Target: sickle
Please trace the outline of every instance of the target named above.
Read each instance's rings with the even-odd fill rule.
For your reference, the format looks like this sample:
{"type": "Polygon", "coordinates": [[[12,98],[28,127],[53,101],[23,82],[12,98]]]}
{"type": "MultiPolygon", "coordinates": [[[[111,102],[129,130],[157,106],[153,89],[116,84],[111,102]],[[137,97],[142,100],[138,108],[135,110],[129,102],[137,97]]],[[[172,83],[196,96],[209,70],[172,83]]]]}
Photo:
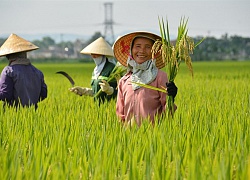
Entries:
{"type": "Polygon", "coordinates": [[[55,73],[60,74],[61,74],[65,76],[70,82],[73,87],[75,83],[73,79],[71,79],[73,78],[69,76],[66,72],[62,71],[59,71],[55,73]]]}

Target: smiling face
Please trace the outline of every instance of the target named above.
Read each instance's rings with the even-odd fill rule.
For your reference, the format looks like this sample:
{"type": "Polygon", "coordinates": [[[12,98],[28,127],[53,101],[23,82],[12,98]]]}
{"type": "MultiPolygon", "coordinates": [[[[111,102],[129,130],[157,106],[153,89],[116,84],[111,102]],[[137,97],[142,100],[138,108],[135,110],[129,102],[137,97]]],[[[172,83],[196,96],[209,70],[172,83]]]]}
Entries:
{"type": "Polygon", "coordinates": [[[132,56],[137,63],[140,64],[148,60],[152,59],[152,55],[151,51],[154,41],[144,37],[137,37],[134,41],[132,45],[132,56]]]}

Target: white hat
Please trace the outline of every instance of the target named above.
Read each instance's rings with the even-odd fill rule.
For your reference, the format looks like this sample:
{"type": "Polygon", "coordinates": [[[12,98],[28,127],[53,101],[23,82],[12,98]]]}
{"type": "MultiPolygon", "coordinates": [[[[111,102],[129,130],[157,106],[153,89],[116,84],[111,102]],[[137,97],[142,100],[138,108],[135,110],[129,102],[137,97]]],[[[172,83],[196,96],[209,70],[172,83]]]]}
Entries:
{"type": "Polygon", "coordinates": [[[100,37],[83,49],[80,53],[85,54],[96,54],[110,56],[114,57],[114,54],[111,46],[105,41],[103,37],[100,37]]]}

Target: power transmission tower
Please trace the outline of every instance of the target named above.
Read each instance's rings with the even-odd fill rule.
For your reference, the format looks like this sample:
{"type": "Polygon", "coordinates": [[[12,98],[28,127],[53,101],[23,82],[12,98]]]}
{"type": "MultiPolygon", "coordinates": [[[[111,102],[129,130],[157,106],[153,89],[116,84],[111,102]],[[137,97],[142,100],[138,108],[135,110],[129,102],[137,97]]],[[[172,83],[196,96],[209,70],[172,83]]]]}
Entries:
{"type": "Polygon", "coordinates": [[[109,42],[111,44],[113,44],[114,40],[113,23],[114,25],[112,14],[113,16],[112,7],[113,3],[109,2],[105,3],[104,2],[105,10],[105,19],[104,23],[105,27],[105,33],[104,31],[105,40],[109,42]]]}

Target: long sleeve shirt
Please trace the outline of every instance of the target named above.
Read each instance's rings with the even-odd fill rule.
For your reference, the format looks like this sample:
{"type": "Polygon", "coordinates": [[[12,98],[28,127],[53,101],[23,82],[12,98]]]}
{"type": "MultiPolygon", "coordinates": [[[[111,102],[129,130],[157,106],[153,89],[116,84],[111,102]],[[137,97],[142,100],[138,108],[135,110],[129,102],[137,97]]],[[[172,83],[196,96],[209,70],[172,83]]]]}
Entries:
{"type": "Polygon", "coordinates": [[[35,105],[37,108],[37,103],[47,97],[47,86],[44,81],[44,76],[42,72],[32,65],[31,64],[27,65],[22,65],[18,64],[16,65],[12,65],[6,66],[3,70],[1,74],[0,83],[0,100],[5,101],[8,105],[13,106],[17,106],[21,103],[22,106],[26,106],[35,105]]]}
{"type": "MultiPolygon", "coordinates": [[[[108,78],[115,67],[115,65],[107,60],[100,74],[97,79],[94,77],[94,73],[92,73],[91,86],[94,94],[98,93],[98,92],[101,88],[99,84],[102,80],[108,80],[108,78]]],[[[104,100],[110,101],[112,99],[116,98],[117,94],[117,82],[116,80],[114,81],[109,82],[109,84],[114,90],[113,94],[109,95],[108,96],[105,92],[101,92],[99,96],[96,98],[100,103],[106,101],[104,100]]]]}
{"type": "MultiPolygon", "coordinates": [[[[166,96],[167,94],[162,92],[142,87],[134,91],[132,88],[131,79],[131,73],[128,73],[120,79],[118,86],[118,92],[116,108],[116,114],[120,117],[122,121],[128,121],[134,118],[139,126],[142,120],[148,118],[154,123],[155,117],[156,115],[160,116],[164,112],[166,108],[166,96]]],[[[161,88],[166,88],[166,84],[168,81],[167,74],[159,69],[157,76],[153,82],[148,85],[161,88]]]]}

